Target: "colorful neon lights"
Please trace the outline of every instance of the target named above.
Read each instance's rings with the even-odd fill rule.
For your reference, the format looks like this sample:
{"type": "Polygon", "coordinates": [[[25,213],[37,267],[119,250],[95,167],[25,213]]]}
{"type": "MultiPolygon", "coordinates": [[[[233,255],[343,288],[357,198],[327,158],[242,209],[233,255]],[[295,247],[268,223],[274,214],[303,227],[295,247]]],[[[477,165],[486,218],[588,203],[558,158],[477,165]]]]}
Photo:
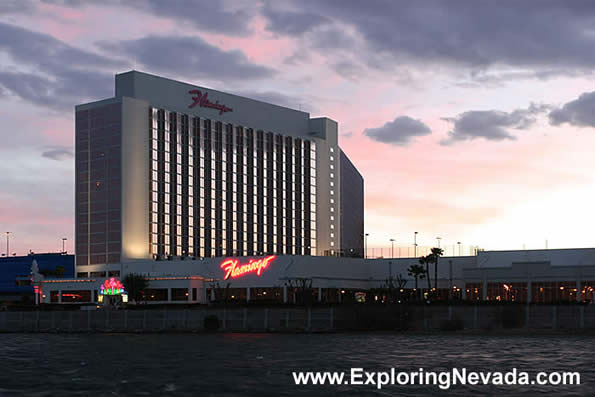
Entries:
{"type": "Polygon", "coordinates": [[[208,92],[203,93],[199,90],[190,90],[189,93],[195,95],[191,97],[194,102],[187,107],[192,108],[198,105],[201,107],[205,107],[212,108],[218,110],[220,115],[224,113],[233,111],[233,109],[228,107],[224,104],[220,104],[217,100],[214,104],[208,100],[208,92]]]}
{"type": "Polygon", "coordinates": [[[118,280],[113,277],[105,280],[104,284],[101,285],[99,293],[101,295],[117,295],[126,294],[123,284],[118,280]]]}
{"type": "Polygon", "coordinates": [[[268,266],[276,257],[275,254],[267,257],[258,259],[250,259],[248,263],[239,265],[239,259],[228,259],[221,263],[220,267],[226,272],[224,278],[226,280],[231,277],[231,278],[235,278],[243,276],[249,273],[256,273],[257,276],[261,276],[263,270],[267,268],[268,266]]]}

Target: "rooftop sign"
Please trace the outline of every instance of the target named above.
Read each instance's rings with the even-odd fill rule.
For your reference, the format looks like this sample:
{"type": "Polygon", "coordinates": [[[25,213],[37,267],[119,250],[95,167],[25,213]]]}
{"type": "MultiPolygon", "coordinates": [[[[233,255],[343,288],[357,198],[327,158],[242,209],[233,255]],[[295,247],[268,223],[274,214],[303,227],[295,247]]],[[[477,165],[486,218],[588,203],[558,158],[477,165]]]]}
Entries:
{"type": "Polygon", "coordinates": [[[228,107],[223,104],[219,104],[218,100],[214,103],[208,100],[208,92],[204,92],[204,94],[199,90],[190,90],[188,94],[193,94],[192,98],[193,102],[187,107],[192,108],[196,106],[211,108],[218,110],[220,115],[224,113],[233,111],[233,109],[228,107]]]}

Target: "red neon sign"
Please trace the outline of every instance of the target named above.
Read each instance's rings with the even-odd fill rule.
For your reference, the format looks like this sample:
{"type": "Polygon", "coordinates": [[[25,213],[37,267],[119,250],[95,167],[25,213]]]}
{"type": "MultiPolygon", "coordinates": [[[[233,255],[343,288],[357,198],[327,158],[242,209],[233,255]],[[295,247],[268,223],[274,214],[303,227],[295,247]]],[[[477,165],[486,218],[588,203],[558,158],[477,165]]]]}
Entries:
{"type": "Polygon", "coordinates": [[[219,110],[219,114],[222,114],[226,112],[230,112],[234,110],[223,104],[219,104],[219,100],[214,103],[208,100],[208,92],[203,93],[199,90],[190,90],[189,93],[195,95],[192,97],[193,103],[187,107],[192,108],[198,105],[201,107],[206,107],[215,109],[219,110]]]}
{"type": "Polygon", "coordinates": [[[267,268],[268,266],[276,257],[275,254],[267,257],[258,259],[250,259],[248,263],[239,265],[239,259],[228,259],[223,262],[220,266],[226,272],[223,280],[226,280],[231,277],[231,278],[235,278],[243,276],[248,273],[256,273],[257,277],[261,275],[263,270],[267,268]]]}

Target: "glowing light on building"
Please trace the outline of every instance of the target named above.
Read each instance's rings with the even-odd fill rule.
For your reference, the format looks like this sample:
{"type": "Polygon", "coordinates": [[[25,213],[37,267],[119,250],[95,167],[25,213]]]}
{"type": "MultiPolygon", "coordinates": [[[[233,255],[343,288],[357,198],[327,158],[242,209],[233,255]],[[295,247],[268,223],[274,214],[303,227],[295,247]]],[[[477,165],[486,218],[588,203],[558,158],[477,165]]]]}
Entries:
{"type": "Polygon", "coordinates": [[[268,266],[276,257],[275,254],[267,257],[258,259],[250,259],[247,264],[239,264],[239,259],[228,259],[221,263],[220,267],[226,272],[224,278],[226,280],[230,278],[235,278],[243,276],[249,273],[256,273],[257,277],[261,275],[263,270],[267,268],[268,266]]]}
{"type": "Polygon", "coordinates": [[[116,278],[112,277],[113,278],[106,279],[104,283],[101,285],[99,293],[101,295],[119,295],[126,294],[123,284],[116,278]]]}

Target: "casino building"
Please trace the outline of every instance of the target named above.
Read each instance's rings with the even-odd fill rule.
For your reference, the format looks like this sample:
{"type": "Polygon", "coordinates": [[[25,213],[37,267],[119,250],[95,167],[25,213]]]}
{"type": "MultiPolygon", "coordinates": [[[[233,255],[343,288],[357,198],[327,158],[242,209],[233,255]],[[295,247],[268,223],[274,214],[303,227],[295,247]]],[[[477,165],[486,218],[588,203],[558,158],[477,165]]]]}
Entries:
{"type": "MultiPolygon", "coordinates": [[[[329,118],[311,118],[308,113],[135,71],[115,75],[115,97],[76,106],[76,226],[76,273],[120,275],[123,264],[136,261],[262,255],[332,256],[343,255],[361,257],[363,253],[363,178],[338,145],[338,124],[329,118]]],[[[159,262],[165,270],[169,262],[159,262]]]]}
{"type": "MultiPolygon", "coordinates": [[[[310,118],[308,113],[134,71],[116,75],[115,97],[76,106],[76,243],[75,277],[68,279],[44,279],[36,264],[30,269],[38,303],[84,303],[115,302],[119,296],[124,301],[127,295],[121,281],[128,273],[142,274],[150,284],[143,299],[149,303],[191,303],[263,301],[293,303],[307,290],[314,300],[328,303],[382,298],[377,291],[395,287],[407,300],[429,290],[423,279],[418,284],[409,273],[409,266],[420,263],[418,258],[363,259],[363,178],[338,145],[338,124],[327,118],[310,118]]],[[[484,251],[472,256],[440,257],[437,287],[440,298],[480,301],[552,302],[593,301],[595,282],[595,248],[556,250],[484,251]]]]}

